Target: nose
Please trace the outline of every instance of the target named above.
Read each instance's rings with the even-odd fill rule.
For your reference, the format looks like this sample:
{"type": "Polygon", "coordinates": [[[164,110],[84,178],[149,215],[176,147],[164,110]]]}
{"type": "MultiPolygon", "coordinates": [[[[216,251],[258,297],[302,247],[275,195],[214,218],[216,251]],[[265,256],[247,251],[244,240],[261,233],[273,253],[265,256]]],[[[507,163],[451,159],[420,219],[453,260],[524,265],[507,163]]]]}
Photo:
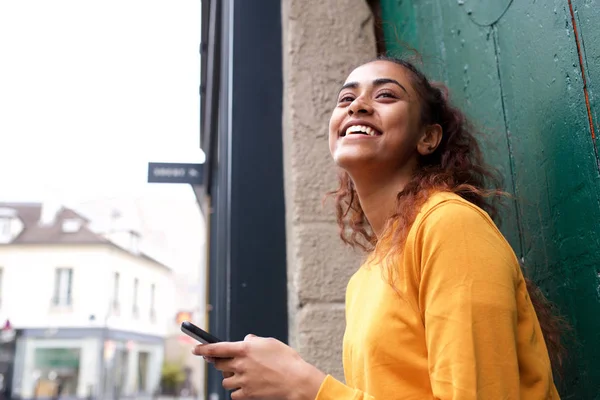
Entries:
{"type": "Polygon", "coordinates": [[[348,108],[348,114],[351,116],[355,114],[355,113],[360,114],[371,114],[373,111],[372,107],[366,102],[364,101],[360,98],[356,98],[350,105],[348,108]]]}

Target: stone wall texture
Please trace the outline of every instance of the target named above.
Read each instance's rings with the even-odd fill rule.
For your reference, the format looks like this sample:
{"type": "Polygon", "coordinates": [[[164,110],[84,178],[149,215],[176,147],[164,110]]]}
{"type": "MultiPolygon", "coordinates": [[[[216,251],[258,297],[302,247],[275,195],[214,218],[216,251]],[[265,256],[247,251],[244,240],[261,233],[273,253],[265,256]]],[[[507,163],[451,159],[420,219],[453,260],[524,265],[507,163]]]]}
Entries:
{"type": "Polygon", "coordinates": [[[336,170],[328,150],[328,121],[336,101],[336,95],[347,74],[356,66],[375,57],[376,49],[372,12],[365,0],[282,0],[283,57],[284,69],[284,99],[283,132],[285,175],[290,333],[290,343],[304,358],[324,371],[339,378],[343,377],[341,357],[343,331],[345,327],[344,308],[344,293],[348,279],[359,266],[362,255],[344,246],[339,239],[332,202],[323,205],[324,194],[337,186],[336,170]]]}

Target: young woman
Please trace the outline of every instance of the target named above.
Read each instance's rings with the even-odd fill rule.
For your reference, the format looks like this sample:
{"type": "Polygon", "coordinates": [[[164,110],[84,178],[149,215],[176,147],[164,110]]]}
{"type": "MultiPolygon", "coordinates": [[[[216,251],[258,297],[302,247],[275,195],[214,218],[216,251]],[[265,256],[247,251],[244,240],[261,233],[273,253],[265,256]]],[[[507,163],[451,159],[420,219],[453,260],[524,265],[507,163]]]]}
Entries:
{"type": "Polygon", "coordinates": [[[549,350],[557,355],[557,326],[538,292],[524,277],[514,252],[490,218],[496,212],[490,200],[495,196],[494,175],[486,169],[473,131],[462,113],[449,104],[444,87],[432,83],[410,63],[402,60],[382,59],[360,66],[352,72],[341,89],[329,125],[329,146],[333,159],[342,171],[340,188],[334,192],[342,240],[370,251],[369,257],[349,282],[346,295],[346,330],[343,347],[345,385],[302,360],[294,350],[273,339],[249,336],[242,342],[196,346],[193,353],[209,358],[224,374],[223,387],[233,391],[232,399],[348,400],[369,399],[559,399],[553,380],[549,350]]]}

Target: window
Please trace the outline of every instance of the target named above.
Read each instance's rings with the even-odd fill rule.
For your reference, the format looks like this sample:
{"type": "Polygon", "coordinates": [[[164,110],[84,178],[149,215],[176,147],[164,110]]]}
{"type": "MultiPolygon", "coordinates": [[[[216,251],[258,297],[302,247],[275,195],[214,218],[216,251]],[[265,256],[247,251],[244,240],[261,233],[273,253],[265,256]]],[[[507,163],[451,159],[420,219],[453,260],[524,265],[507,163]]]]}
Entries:
{"type": "Polygon", "coordinates": [[[39,380],[38,393],[41,398],[52,398],[55,392],[49,389],[55,388],[57,381],[53,380],[58,377],[62,388],[61,394],[61,398],[76,398],[80,374],[81,356],[82,350],[78,348],[35,348],[33,356],[33,369],[39,373],[39,380]]]}
{"type": "Polygon", "coordinates": [[[133,310],[132,310],[134,317],[137,317],[139,312],[138,305],[138,295],[139,281],[136,277],[134,280],[133,295],[133,310]]]}
{"type": "Polygon", "coordinates": [[[155,284],[152,284],[150,290],[150,319],[154,322],[156,318],[155,305],[155,296],[156,288],[155,284]]]}
{"type": "Polygon", "coordinates": [[[72,268],[57,268],[55,274],[55,284],[54,293],[53,304],[59,306],[68,306],[72,304],[72,282],[73,272],[72,268]]]}
{"type": "Polygon", "coordinates": [[[0,243],[9,243],[11,240],[11,219],[9,218],[0,216],[0,243]]]}
{"type": "Polygon", "coordinates": [[[0,217],[0,235],[3,236],[10,236],[11,230],[11,219],[6,217],[0,217]]]}
{"type": "Polygon", "coordinates": [[[65,219],[62,223],[62,231],[65,233],[75,233],[79,231],[82,225],[83,221],[79,219],[75,218],[67,218],[69,219],[65,219]]]}
{"type": "Polygon", "coordinates": [[[140,351],[138,354],[138,359],[137,382],[137,392],[147,393],[148,389],[147,380],[149,360],[150,357],[148,352],[144,352],[140,351]]]}
{"type": "Polygon", "coordinates": [[[12,240],[13,232],[15,227],[13,223],[14,222],[18,221],[18,215],[15,209],[3,207],[0,207],[0,243],[8,243],[12,240]]]}
{"type": "Polygon", "coordinates": [[[135,232],[131,232],[130,235],[130,246],[129,250],[133,253],[138,255],[140,251],[139,246],[140,248],[140,235],[135,232]]]}
{"type": "Polygon", "coordinates": [[[113,311],[117,311],[118,313],[119,307],[119,292],[120,278],[120,274],[117,272],[114,273],[113,295],[113,303],[112,301],[113,307],[113,311]]]}

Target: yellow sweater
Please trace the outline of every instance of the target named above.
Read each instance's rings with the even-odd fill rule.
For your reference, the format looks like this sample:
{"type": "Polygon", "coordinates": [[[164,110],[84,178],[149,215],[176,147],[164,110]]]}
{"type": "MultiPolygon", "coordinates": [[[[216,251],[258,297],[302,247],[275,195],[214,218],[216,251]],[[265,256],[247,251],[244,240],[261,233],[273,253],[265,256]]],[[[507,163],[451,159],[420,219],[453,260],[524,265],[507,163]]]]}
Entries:
{"type": "Polygon", "coordinates": [[[346,313],[347,325],[344,338],[343,357],[346,385],[329,376],[324,380],[316,400],[471,399],[499,400],[504,399],[559,399],[553,380],[547,348],[517,260],[510,246],[485,212],[454,194],[438,193],[430,198],[417,217],[407,237],[404,251],[395,262],[397,292],[388,283],[388,279],[382,275],[382,266],[374,263],[372,257],[351,277],[346,294],[346,313]]]}

